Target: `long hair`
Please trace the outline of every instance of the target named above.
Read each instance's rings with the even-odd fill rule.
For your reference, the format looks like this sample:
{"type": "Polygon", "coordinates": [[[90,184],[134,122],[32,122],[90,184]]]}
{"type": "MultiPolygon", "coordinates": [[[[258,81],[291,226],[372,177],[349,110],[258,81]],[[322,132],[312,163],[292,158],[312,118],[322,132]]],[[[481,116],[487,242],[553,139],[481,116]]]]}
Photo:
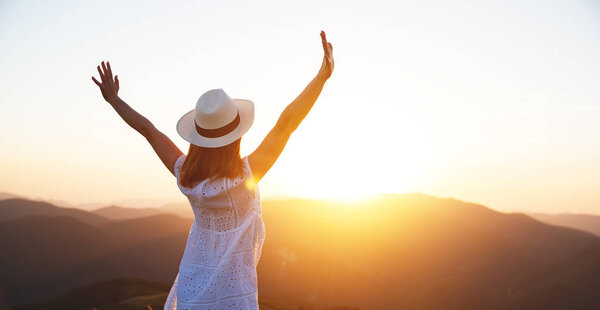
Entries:
{"type": "Polygon", "coordinates": [[[216,179],[221,177],[230,178],[239,177],[242,173],[242,161],[240,157],[240,138],[232,143],[223,147],[213,148],[205,148],[190,144],[189,150],[181,169],[180,178],[180,184],[185,187],[191,188],[207,178],[216,179]]]}

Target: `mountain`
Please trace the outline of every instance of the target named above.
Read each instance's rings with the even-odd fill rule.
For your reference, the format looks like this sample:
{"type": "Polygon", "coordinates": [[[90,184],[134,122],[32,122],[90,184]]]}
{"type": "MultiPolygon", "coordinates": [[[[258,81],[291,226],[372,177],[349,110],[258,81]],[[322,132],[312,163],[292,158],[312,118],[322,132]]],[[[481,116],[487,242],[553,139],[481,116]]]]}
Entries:
{"type": "Polygon", "coordinates": [[[551,214],[533,213],[535,214],[528,214],[535,219],[542,222],[553,225],[567,227],[580,230],[589,232],[598,236],[600,236],[600,215],[578,214],[551,214]]]}
{"type": "MultiPolygon", "coordinates": [[[[112,205],[116,205],[134,208],[142,208],[146,207],[157,208],[161,206],[166,204],[173,203],[174,199],[170,198],[150,198],[146,199],[142,198],[140,199],[125,199],[113,201],[111,203],[112,205]]],[[[187,202],[186,196],[179,196],[175,201],[180,202],[187,202]]]]}
{"type": "Polygon", "coordinates": [[[0,200],[11,199],[21,198],[22,199],[26,197],[24,197],[19,195],[6,192],[0,192],[0,200]]]}
{"type": "Polygon", "coordinates": [[[15,199],[10,199],[0,200],[0,221],[8,220],[30,215],[41,215],[57,217],[60,216],[66,216],[74,218],[82,222],[94,225],[100,225],[108,222],[108,219],[96,214],[91,213],[83,210],[72,208],[61,208],[47,202],[27,200],[28,199],[13,198],[15,199]]]}
{"type": "MultiPolygon", "coordinates": [[[[0,222],[0,243],[3,247],[3,252],[0,256],[0,284],[8,305],[18,305],[46,300],[73,288],[116,277],[140,277],[168,283],[173,281],[181,258],[191,223],[191,219],[185,219],[172,215],[158,215],[136,219],[119,221],[109,221],[100,225],[94,225],[80,221],[79,218],[63,216],[30,215],[0,222]]],[[[0,297],[0,310],[3,302],[0,297]]]]}
{"type": "MultiPolygon", "coordinates": [[[[338,203],[299,199],[293,200],[264,201],[262,214],[267,232],[258,271],[260,309],[323,309],[345,305],[365,310],[374,309],[600,309],[600,238],[586,232],[544,224],[525,215],[500,213],[477,204],[416,194],[386,196],[359,203],[338,203]]],[[[0,222],[0,244],[4,245],[0,261],[0,285],[8,306],[29,304],[51,299],[76,288],[116,278],[142,278],[170,284],[175,277],[192,220],[159,213],[153,216],[124,220],[109,220],[100,226],[86,223],[74,217],[24,216],[0,222]]]]}
{"type": "Polygon", "coordinates": [[[14,310],[36,310],[40,309],[51,310],[76,309],[89,309],[96,308],[104,310],[129,309],[129,310],[140,309],[148,310],[147,305],[149,305],[154,309],[161,309],[165,302],[170,288],[170,284],[139,278],[117,278],[76,288],[46,302],[34,304],[17,308],[14,310]]]}
{"type": "Polygon", "coordinates": [[[104,207],[97,209],[91,211],[96,214],[97,214],[109,219],[117,220],[138,218],[148,216],[160,214],[168,212],[160,210],[156,208],[129,208],[116,206],[112,206],[104,207]]]}
{"type": "MultiPolygon", "coordinates": [[[[40,309],[51,310],[78,309],[89,309],[96,308],[104,310],[148,310],[148,306],[157,310],[162,309],[165,303],[170,289],[170,285],[165,283],[139,278],[117,278],[76,288],[48,301],[15,308],[15,310],[36,310],[40,309]]],[[[297,310],[297,308],[282,307],[268,300],[259,300],[259,306],[261,310],[297,310]]],[[[345,307],[336,307],[327,309],[318,308],[318,310],[359,310],[357,308],[345,307]]],[[[310,308],[304,307],[303,310],[317,310],[316,308],[310,308]]]]}
{"type": "Polygon", "coordinates": [[[417,194],[384,197],[359,204],[338,204],[315,201],[295,200],[263,203],[263,217],[266,223],[267,235],[259,268],[259,285],[262,295],[292,301],[296,304],[316,304],[328,306],[342,303],[368,309],[600,309],[600,238],[584,232],[544,224],[522,214],[507,214],[496,212],[481,205],[417,194]]]}
{"type": "Polygon", "coordinates": [[[194,214],[192,210],[189,202],[182,202],[178,203],[172,203],[166,204],[160,207],[158,209],[167,213],[175,214],[182,217],[190,218],[194,218],[194,214]]]}
{"type": "MultiPolygon", "coordinates": [[[[9,219],[31,214],[40,215],[72,216],[78,217],[70,212],[76,212],[85,218],[92,217],[89,212],[98,215],[103,218],[115,220],[130,219],[159,214],[173,214],[187,218],[194,218],[189,202],[174,202],[161,205],[154,207],[129,207],[115,205],[105,206],[99,203],[75,205],[63,201],[44,199],[32,199],[6,192],[0,192],[0,220],[9,219]]],[[[145,201],[152,201],[151,205],[156,205],[161,201],[145,200],[123,200],[124,203],[140,204],[145,201]]],[[[99,221],[103,223],[107,221],[95,219],[88,219],[94,222],[99,221]]]]}

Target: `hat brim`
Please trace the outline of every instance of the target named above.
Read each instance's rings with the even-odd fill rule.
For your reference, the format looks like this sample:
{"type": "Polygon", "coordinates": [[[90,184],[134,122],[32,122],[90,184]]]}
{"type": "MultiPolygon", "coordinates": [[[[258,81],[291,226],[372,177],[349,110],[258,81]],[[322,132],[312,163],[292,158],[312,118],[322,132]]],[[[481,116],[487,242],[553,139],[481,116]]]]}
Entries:
{"type": "Polygon", "coordinates": [[[238,139],[250,129],[254,119],[254,105],[252,101],[243,99],[231,99],[236,103],[240,119],[239,125],[232,132],[220,137],[210,138],[202,136],[196,132],[195,123],[195,110],[191,110],[182,116],[177,123],[176,129],[180,136],[185,140],[193,144],[201,147],[214,148],[221,147],[230,144],[238,139]]]}

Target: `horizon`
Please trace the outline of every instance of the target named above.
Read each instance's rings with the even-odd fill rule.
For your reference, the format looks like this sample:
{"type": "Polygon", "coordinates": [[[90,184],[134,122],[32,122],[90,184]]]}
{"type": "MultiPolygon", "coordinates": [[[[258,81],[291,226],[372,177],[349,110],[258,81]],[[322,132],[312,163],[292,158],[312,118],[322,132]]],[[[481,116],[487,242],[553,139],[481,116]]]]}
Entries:
{"type": "MultiPolygon", "coordinates": [[[[557,217],[499,213],[480,205],[426,196],[399,196],[359,206],[297,200],[264,202],[259,223],[266,233],[249,255],[260,255],[260,263],[256,265],[258,300],[261,309],[376,309],[488,309],[544,308],[555,309],[595,309],[599,302],[600,276],[600,216],[557,217]]],[[[199,226],[202,236],[233,230],[219,228],[207,213],[195,220],[193,211],[176,208],[165,210],[110,209],[94,211],[55,208],[34,201],[0,201],[3,223],[0,239],[12,247],[3,256],[4,298],[0,300],[1,308],[46,309],[76,309],[130,305],[128,307],[162,309],[176,281],[186,261],[201,264],[220,253],[192,233],[199,226]],[[103,285],[107,279],[126,281],[134,285],[103,285]],[[152,281],[150,286],[130,282],[132,278],[152,281]],[[191,247],[204,249],[199,256],[188,255],[191,247]]],[[[255,236],[246,226],[240,233],[250,237],[255,236]]],[[[229,308],[230,303],[215,308],[229,308]]]]}
{"type": "Polygon", "coordinates": [[[461,3],[416,3],[378,0],[374,2],[306,1],[299,3],[221,1],[216,4],[177,2],[136,5],[133,1],[32,3],[5,0],[0,6],[0,44],[5,52],[0,60],[4,73],[0,78],[4,88],[0,96],[0,144],[4,146],[0,156],[0,189],[7,192],[80,205],[137,199],[186,201],[173,179],[144,139],[124,123],[101,96],[91,79],[99,62],[108,59],[121,82],[120,97],[165,133],[186,154],[188,145],[174,130],[179,117],[193,108],[198,96],[210,88],[224,88],[231,97],[254,100],[256,110],[255,123],[242,140],[242,154],[248,154],[260,143],[286,105],[294,99],[317,72],[322,56],[319,33],[322,28],[333,45],[336,67],[314,107],[271,170],[260,183],[261,197],[294,197],[352,201],[383,193],[419,193],[477,203],[502,212],[600,214],[600,58],[600,4],[588,0],[563,3],[504,1],[461,3]]]}
{"type": "MultiPolygon", "coordinates": [[[[356,207],[356,205],[366,206],[370,203],[397,198],[404,198],[408,196],[423,196],[433,199],[444,200],[448,199],[467,204],[475,204],[494,211],[507,214],[516,213],[520,213],[528,215],[571,215],[600,216],[600,213],[562,212],[555,213],[520,210],[500,210],[490,206],[474,201],[469,201],[454,197],[442,197],[420,192],[408,192],[404,193],[380,193],[374,194],[357,199],[341,199],[329,198],[307,197],[281,196],[270,196],[260,199],[264,202],[301,201],[310,201],[320,203],[326,203],[356,207]]],[[[68,201],[48,199],[41,197],[31,197],[24,195],[0,191],[0,200],[11,199],[16,198],[49,203],[57,207],[66,208],[73,208],[86,211],[92,211],[109,207],[115,207],[135,209],[157,209],[174,204],[189,204],[189,200],[170,200],[169,198],[157,199],[129,199],[107,202],[101,202],[78,204],[68,201]],[[15,197],[2,198],[4,195],[14,195],[15,197]]]]}

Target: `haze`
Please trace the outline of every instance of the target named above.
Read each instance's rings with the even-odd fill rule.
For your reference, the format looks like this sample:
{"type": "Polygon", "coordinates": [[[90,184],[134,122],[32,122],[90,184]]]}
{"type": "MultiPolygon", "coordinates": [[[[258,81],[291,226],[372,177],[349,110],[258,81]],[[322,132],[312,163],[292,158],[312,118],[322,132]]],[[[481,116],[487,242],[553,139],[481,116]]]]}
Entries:
{"type": "Polygon", "coordinates": [[[153,122],[187,153],[188,144],[175,132],[175,124],[182,114],[192,109],[203,91],[220,87],[233,97],[253,100],[256,107],[255,124],[242,141],[243,155],[253,151],[275,122],[280,112],[307,84],[320,67],[322,53],[318,31],[324,29],[335,50],[336,69],[313,110],[289,142],[287,149],[260,185],[262,197],[291,196],[350,200],[379,193],[419,192],[481,203],[501,211],[600,213],[600,5],[594,1],[551,2],[545,1],[430,2],[398,1],[296,1],[242,1],[145,3],[117,1],[3,1],[0,5],[0,85],[0,191],[80,203],[105,202],[133,198],[182,200],[172,175],[162,165],[145,140],[123,122],[101,96],[91,78],[99,61],[109,59],[121,82],[120,97],[153,122]]]}

